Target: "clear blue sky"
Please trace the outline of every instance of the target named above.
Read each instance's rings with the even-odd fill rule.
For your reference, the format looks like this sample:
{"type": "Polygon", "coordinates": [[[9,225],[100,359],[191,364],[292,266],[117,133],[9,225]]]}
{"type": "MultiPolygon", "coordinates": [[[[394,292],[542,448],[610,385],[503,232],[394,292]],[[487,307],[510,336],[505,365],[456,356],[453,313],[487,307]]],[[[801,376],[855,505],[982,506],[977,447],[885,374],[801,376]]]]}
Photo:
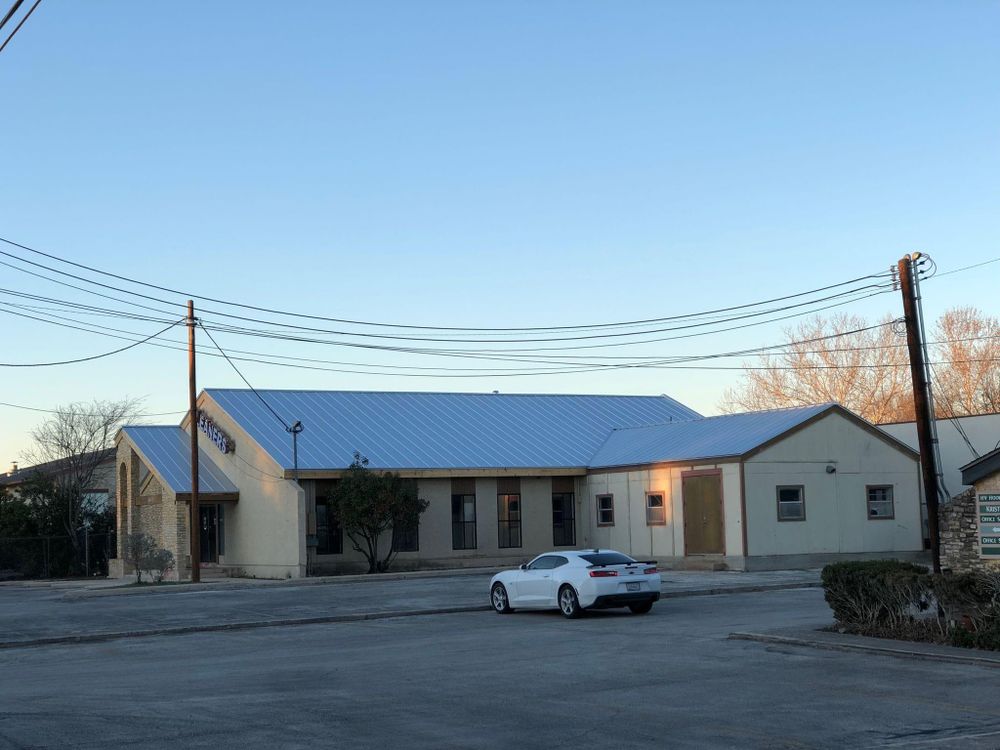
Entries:
{"type": "MultiPolygon", "coordinates": [[[[887,268],[907,251],[928,251],[943,271],[1000,256],[1000,43],[1000,4],[993,2],[469,2],[99,2],[45,0],[0,58],[0,235],[75,260],[180,289],[326,315],[432,324],[499,326],[581,323],[662,316],[787,294],[887,268]]],[[[667,393],[709,414],[738,372],[638,371],[477,380],[407,379],[287,370],[248,363],[244,372],[260,387],[568,392],[667,393]]],[[[145,396],[149,412],[186,408],[185,355],[145,346],[104,361],[28,372],[0,368],[0,400],[44,408],[96,397],[145,396]]],[[[4,362],[59,359],[115,349],[116,341],[2,314],[4,362]]],[[[924,289],[930,319],[951,305],[972,303],[997,315],[998,264],[933,280],[924,289]]],[[[663,355],[714,351],[780,342],[781,324],[663,346],[663,355]]],[[[37,414],[0,407],[0,467],[21,454],[37,414]]],[[[0,266],[0,287],[83,300],[82,296],[0,266]]],[[[226,364],[202,359],[199,386],[240,386],[226,364]]],[[[899,298],[890,294],[846,308],[868,317],[899,313],[899,298]]],[[[365,355],[282,346],[284,354],[350,359],[365,355]]],[[[225,346],[259,348],[268,344],[222,336],[225,346]]],[[[149,334],[156,325],[111,323],[149,334]]]]}

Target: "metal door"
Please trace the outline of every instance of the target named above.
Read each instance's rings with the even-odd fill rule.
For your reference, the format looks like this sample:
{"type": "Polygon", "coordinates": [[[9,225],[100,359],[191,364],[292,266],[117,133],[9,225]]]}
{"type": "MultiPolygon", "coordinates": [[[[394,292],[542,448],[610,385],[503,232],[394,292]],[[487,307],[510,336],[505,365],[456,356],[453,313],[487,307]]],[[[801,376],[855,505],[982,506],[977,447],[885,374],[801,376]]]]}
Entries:
{"type": "Polygon", "coordinates": [[[686,476],[682,478],[683,511],[684,515],[684,542],[686,555],[705,554],[724,554],[724,534],[721,478],[720,474],[686,476]]]}

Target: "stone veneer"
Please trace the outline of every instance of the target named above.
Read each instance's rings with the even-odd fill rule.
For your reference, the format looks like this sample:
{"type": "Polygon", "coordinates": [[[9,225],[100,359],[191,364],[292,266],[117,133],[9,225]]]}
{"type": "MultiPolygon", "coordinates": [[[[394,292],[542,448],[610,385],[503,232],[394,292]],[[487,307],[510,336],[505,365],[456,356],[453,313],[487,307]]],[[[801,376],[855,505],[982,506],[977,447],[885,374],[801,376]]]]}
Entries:
{"type": "Polygon", "coordinates": [[[977,515],[977,494],[1000,493],[1000,474],[995,474],[978,481],[975,486],[941,505],[939,511],[941,567],[957,573],[986,570],[1000,570],[1000,560],[984,560],[979,557],[977,515]]]}

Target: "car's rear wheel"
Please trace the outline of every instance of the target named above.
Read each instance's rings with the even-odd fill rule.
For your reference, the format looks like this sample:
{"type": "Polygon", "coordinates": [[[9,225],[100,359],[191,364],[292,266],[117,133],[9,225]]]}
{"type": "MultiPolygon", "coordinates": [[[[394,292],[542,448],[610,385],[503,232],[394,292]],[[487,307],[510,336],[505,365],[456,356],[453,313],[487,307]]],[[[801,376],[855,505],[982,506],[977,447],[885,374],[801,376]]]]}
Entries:
{"type": "Polygon", "coordinates": [[[583,611],[579,604],[578,598],[574,589],[570,585],[565,585],[560,589],[558,600],[560,610],[564,616],[570,619],[574,619],[580,617],[583,611]]]}
{"type": "Polygon", "coordinates": [[[508,593],[502,583],[495,583],[491,590],[491,600],[494,610],[499,614],[507,614],[514,610],[510,607],[508,593]]]}
{"type": "Polygon", "coordinates": [[[628,606],[632,613],[637,614],[645,614],[651,611],[653,604],[650,600],[649,602],[644,602],[632,604],[628,605],[628,606]]]}

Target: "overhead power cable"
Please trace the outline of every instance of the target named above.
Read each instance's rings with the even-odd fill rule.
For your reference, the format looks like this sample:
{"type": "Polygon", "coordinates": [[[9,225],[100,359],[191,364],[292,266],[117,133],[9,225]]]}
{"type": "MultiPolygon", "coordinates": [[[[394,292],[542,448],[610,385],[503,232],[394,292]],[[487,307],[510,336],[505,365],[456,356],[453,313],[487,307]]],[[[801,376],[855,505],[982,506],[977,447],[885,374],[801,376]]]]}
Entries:
{"type": "MultiPolygon", "coordinates": [[[[32,14],[42,0],[36,0],[36,1],[6,39],[0,47],[1,54],[13,38],[32,14]]],[[[4,18],[0,28],[8,21],[10,16],[15,12],[20,3],[19,1],[8,13],[4,18]]]]}
{"type": "MultiPolygon", "coordinates": [[[[850,301],[855,301],[890,292],[889,284],[877,284],[849,290],[830,296],[760,312],[750,313],[708,323],[699,323],[657,330],[632,332],[628,335],[633,337],[671,330],[682,330],[686,328],[699,327],[749,318],[805,306],[812,306],[819,302],[844,297],[845,302],[810,309],[798,314],[807,314],[831,308],[850,301]],[[882,290],[857,297],[860,292],[876,287],[882,290]]],[[[440,339],[398,336],[383,334],[372,334],[344,331],[335,331],[302,326],[290,326],[294,328],[316,333],[351,336],[365,338],[385,338],[397,340],[439,343],[471,343],[475,344],[494,343],[506,344],[528,342],[536,343],[555,342],[567,340],[589,340],[592,336],[571,337],[564,339],[526,339],[522,341],[506,340],[495,341],[485,340],[468,340],[440,339]]],[[[4,251],[0,251],[0,255],[4,255],[25,263],[65,276],[119,292],[135,295],[172,306],[176,303],[151,296],[134,292],[91,280],[32,261],[24,259],[4,251]]],[[[616,344],[606,344],[606,346],[626,346],[638,343],[647,343],[691,337],[695,335],[705,335],[732,330],[741,326],[715,331],[710,331],[684,336],[621,342],[616,344]]],[[[236,319],[280,327],[286,324],[209,310],[202,310],[202,313],[214,314],[236,319]]],[[[376,346],[352,342],[324,342],[326,343],[387,351],[404,351],[397,347],[376,346]]],[[[236,326],[228,326],[228,330],[244,332],[253,335],[279,337],[280,333],[272,331],[263,331],[236,326]]],[[[555,351],[563,347],[542,347],[534,349],[523,349],[519,351],[555,351]]],[[[303,342],[308,340],[301,337],[289,337],[288,340],[303,342]]],[[[589,346],[565,347],[583,349],[598,348],[599,345],[589,346]]],[[[772,320],[784,320],[798,315],[787,315],[772,320]]],[[[599,337],[621,336],[624,334],[605,334],[599,337]]],[[[227,330],[226,326],[218,326],[215,330],[227,330]]],[[[30,271],[31,275],[40,275],[30,271]]]]}
{"type": "Polygon", "coordinates": [[[177,321],[158,332],[120,348],[100,354],[86,357],[59,361],[32,363],[8,363],[0,362],[0,367],[20,368],[43,367],[57,366],[81,363],[104,358],[129,350],[147,342],[165,333],[176,325],[182,321],[177,321]]]}
{"type": "MultiPolygon", "coordinates": [[[[601,364],[583,363],[558,370],[539,372],[516,371],[512,372],[464,373],[446,372],[437,374],[417,373],[389,373],[366,370],[327,367],[308,364],[281,362],[253,357],[231,356],[198,350],[211,356],[225,356],[234,368],[233,362],[246,362],[311,371],[331,372],[342,374],[358,374],[374,376],[453,378],[477,378],[522,377],[559,374],[569,374],[616,369],[651,369],[720,371],[733,370],[782,370],[786,371],[816,369],[878,369],[909,366],[905,363],[895,363],[793,366],[723,366],[689,365],[673,362],[638,364],[601,364]]],[[[965,364],[997,361],[992,359],[975,359],[956,361],[942,361],[935,364],[965,364]]],[[[184,347],[179,345],[171,348],[184,352],[184,347]]],[[[156,342],[147,342],[156,347],[156,342]]]]}
{"type": "MultiPolygon", "coordinates": [[[[63,414],[66,410],[54,409],[48,409],[28,406],[0,401],[0,406],[39,413],[56,414],[63,414]]],[[[189,410],[173,411],[153,413],[145,413],[133,415],[136,418],[146,418],[164,416],[170,416],[188,414],[189,410]]],[[[79,416],[94,417],[101,417],[107,415],[99,414],[79,413],[79,416]]]]}
{"type": "MultiPolygon", "coordinates": [[[[890,278],[889,271],[867,275],[806,291],[751,303],[680,315],[617,322],[561,326],[491,327],[434,326],[379,322],[315,315],[230,301],[150,283],[73,261],[0,237],[0,242],[55,261],[110,278],[183,297],[203,300],[219,304],[271,314],[352,325],[385,328],[491,333],[502,332],[552,332],[656,324],[669,321],[700,317],[712,314],[730,312],[785,301],[823,292],[868,280],[890,278]]],[[[55,272],[102,286],[106,285],[80,277],[4,252],[6,256],[55,272]]],[[[109,287],[131,294],[140,293],[109,287]]]]}
{"type": "Polygon", "coordinates": [[[4,27],[17,11],[22,4],[24,0],[16,0],[11,7],[0,21],[0,31],[4,27]]]}
{"type": "Polygon", "coordinates": [[[202,329],[237,374],[250,389],[254,394],[285,428],[288,432],[293,428],[278,414],[251,384],[212,336],[202,325],[202,329]]]}

